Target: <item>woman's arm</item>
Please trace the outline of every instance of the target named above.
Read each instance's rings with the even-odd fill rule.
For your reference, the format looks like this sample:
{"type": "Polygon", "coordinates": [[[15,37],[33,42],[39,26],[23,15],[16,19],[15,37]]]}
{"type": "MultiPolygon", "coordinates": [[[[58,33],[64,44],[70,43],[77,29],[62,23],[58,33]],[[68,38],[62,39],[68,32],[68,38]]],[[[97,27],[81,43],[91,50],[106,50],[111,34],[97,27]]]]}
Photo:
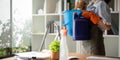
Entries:
{"type": "Polygon", "coordinates": [[[99,20],[97,24],[106,30],[110,30],[110,25],[108,25],[104,24],[102,20],[99,20]]]}
{"type": "Polygon", "coordinates": [[[109,27],[111,26],[104,24],[104,23],[99,16],[92,12],[90,12],[83,10],[82,13],[83,11],[82,16],[86,18],[86,19],[90,19],[90,21],[94,24],[98,25],[107,30],[111,30],[110,29],[109,27]]]}

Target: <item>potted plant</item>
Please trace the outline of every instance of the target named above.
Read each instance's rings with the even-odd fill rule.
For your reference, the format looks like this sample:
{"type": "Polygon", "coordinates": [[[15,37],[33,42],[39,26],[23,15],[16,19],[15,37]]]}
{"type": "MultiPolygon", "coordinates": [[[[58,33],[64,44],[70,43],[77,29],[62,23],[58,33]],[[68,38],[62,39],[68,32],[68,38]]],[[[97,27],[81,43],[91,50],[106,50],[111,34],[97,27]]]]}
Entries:
{"type": "Polygon", "coordinates": [[[60,41],[59,40],[55,40],[51,42],[49,46],[49,48],[51,52],[51,59],[54,60],[59,60],[59,55],[60,45],[60,41]]]}

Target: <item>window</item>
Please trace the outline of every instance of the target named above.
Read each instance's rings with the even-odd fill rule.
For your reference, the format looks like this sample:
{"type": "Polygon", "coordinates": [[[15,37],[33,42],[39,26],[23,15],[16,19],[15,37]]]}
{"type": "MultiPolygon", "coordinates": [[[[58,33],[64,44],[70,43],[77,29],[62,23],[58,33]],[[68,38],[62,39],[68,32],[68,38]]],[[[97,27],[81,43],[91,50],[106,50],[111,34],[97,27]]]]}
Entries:
{"type": "Polygon", "coordinates": [[[0,58],[6,57],[8,56],[12,56],[14,52],[15,53],[20,52],[30,51],[31,45],[31,29],[32,25],[31,27],[32,21],[32,0],[0,0],[0,58]]]}
{"type": "Polygon", "coordinates": [[[11,54],[10,50],[11,52],[11,45],[12,47],[11,42],[11,37],[12,39],[11,33],[12,35],[11,30],[11,24],[10,20],[11,22],[10,15],[10,0],[0,0],[0,57],[3,57],[7,55],[10,55],[11,54]]]}
{"type": "Polygon", "coordinates": [[[14,53],[19,52],[23,52],[31,50],[30,49],[31,34],[31,30],[32,24],[31,26],[32,22],[32,0],[12,0],[12,48],[13,46],[12,52],[14,53]]]}

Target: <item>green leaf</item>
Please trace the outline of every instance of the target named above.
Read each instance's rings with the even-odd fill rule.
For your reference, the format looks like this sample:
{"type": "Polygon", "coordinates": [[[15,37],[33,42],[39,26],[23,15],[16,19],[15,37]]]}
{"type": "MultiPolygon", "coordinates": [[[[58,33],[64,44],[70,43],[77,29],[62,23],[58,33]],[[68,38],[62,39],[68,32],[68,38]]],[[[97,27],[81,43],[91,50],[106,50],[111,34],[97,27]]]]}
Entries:
{"type": "Polygon", "coordinates": [[[49,46],[49,49],[53,52],[59,52],[60,46],[60,41],[59,40],[55,40],[51,42],[49,46]]]}

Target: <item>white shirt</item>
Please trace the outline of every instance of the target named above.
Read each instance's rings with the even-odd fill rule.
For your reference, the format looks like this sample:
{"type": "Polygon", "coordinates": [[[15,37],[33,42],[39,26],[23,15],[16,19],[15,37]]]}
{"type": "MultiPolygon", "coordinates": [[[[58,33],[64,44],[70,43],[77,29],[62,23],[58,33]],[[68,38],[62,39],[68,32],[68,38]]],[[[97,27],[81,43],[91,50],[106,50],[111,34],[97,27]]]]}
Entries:
{"type": "MultiPolygon", "coordinates": [[[[105,24],[110,25],[111,25],[111,15],[109,6],[102,0],[97,0],[94,4],[90,3],[91,5],[88,6],[90,7],[86,10],[91,11],[95,12],[98,16],[100,16],[101,19],[105,24]]],[[[102,27],[98,26],[100,29],[104,31],[104,29],[102,27]]]]}
{"type": "Polygon", "coordinates": [[[92,5],[96,7],[95,11],[96,15],[97,13],[99,17],[100,16],[102,21],[106,24],[109,25],[111,25],[111,15],[109,6],[103,1],[102,0],[98,0],[92,5]]]}

